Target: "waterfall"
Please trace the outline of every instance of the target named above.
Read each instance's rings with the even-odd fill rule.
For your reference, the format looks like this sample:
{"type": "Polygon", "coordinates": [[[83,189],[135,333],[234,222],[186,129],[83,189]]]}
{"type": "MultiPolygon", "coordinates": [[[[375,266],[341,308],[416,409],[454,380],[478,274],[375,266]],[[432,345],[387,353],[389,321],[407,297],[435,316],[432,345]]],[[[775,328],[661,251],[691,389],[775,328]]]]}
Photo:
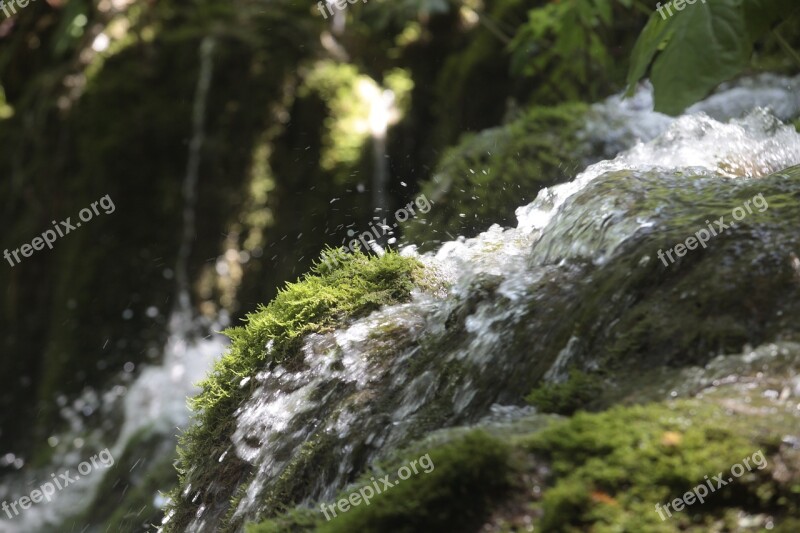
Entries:
{"type": "Polygon", "coordinates": [[[389,89],[380,91],[370,101],[370,109],[369,122],[372,141],[373,162],[372,207],[377,214],[386,213],[390,209],[387,198],[387,188],[389,184],[389,166],[387,158],[386,136],[394,102],[394,93],[389,89]]]}
{"type": "MultiPolygon", "coordinates": [[[[410,302],[378,310],[335,330],[309,335],[300,345],[303,371],[278,365],[243,379],[253,390],[237,411],[229,451],[208,461],[218,465],[236,456],[253,466],[253,478],[231,512],[237,525],[262,515],[265,494],[282,479],[292,476],[293,460],[301,454],[325,454],[325,468],[307,478],[303,504],[332,499],[356,472],[414,439],[443,428],[477,423],[489,415],[513,417],[531,410],[508,405],[531,388],[531,376],[558,382],[573,359],[594,356],[580,335],[572,333],[562,311],[575,311],[574,286],[587,282],[586,271],[612,262],[628,242],[669,221],[660,211],[681,206],[641,207],[655,183],[672,191],[691,186],[711,192],[744,188],[774,171],[800,162],[800,135],[774,118],[788,118],[800,112],[800,80],[768,75],[730,84],[676,119],[653,112],[651,90],[644,84],[632,100],[612,97],[594,106],[581,135],[600,146],[608,159],[590,166],[568,183],[543,189],[533,203],[517,208],[517,227],[492,226],[475,238],[447,241],[437,252],[421,255],[411,246],[401,252],[417,258],[431,274],[448,283],[446,290],[414,292],[410,302]]],[[[147,430],[172,447],[176,431],[190,421],[185,399],[198,391],[193,385],[206,374],[214,358],[224,353],[225,343],[219,335],[198,339],[192,318],[187,267],[195,233],[196,195],[213,67],[214,40],[208,36],[200,45],[200,66],[192,114],[192,132],[184,188],[183,225],[176,265],[176,298],[161,364],[142,368],[135,380],[121,378],[104,391],[89,390],[61,411],[71,430],[50,438],[54,456],[46,466],[9,475],[0,489],[0,500],[14,500],[104,448],[117,459],[129,452],[134,435],[147,430]],[[113,429],[91,426],[86,420],[90,413],[107,420],[124,420],[113,429]]],[[[0,514],[0,531],[12,533],[70,530],[72,517],[96,498],[104,473],[97,472],[56,495],[51,503],[34,506],[12,520],[0,514]]],[[[371,123],[374,139],[385,139],[385,111],[391,107],[391,96],[383,92],[371,123]]],[[[217,518],[211,510],[199,509],[187,531],[214,531],[217,518]]],[[[376,189],[388,179],[378,160],[385,164],[385,144],[375,144],[376,189]]],[[[220,330],[227,320],[223,314],[219,324],[204,326],[220,330]]]]}
{"type": "Polygon", "coordinates": [[[201,156],[201,152],[205,137],[206,110],[213,71],[213,53],[215,45],[214,37],[206,36],[202,41],[200,47],[200,68],[193,105],[192,122],[193,133],[189,147],[189,154],[186,174],[183,181],[182,191],[184,199],[182,235],[178,252],[176,266],[177,300],[176,305],[178,310],[185,314],[190,314],[191,303],[190,298],[187,265],[195,235],[195,223],[196,193],[201,156]]]}

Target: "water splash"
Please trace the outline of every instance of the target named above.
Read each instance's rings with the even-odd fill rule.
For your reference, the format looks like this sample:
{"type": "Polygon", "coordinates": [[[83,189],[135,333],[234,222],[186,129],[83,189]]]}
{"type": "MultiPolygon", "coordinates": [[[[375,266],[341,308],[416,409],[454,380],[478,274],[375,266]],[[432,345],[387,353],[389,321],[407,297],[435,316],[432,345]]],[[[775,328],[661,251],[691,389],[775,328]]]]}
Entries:
{"type": "MultiPolygon", "coordinates": [[[[538,293],[531,287],[547,287],[569,278],[552,263],[582,258],[601,263],[613,255],[620,244],[654,221],[647,216],[632,216],[633,209],[612,196],[586,203],[596,224],[585,228],[585,238],[570,242],[561,236],[580,218],[587,218],[576,198],[597,196],[592,187],[613,172],[620,179],[639,181],[639,189],[646,192],[647,180],[664,172],[674,175],[678,187],[683,176],[705,176],[712,181],[756,179],[800,162],[800,135],[761,109],[723,124],[704,113],[703,108],[738,114],[743,102],[762,101],[762,95],[783,95],[783,90],[753,84],[752,91],[738,85],[727,100],[724,92],[676,120],[650,111],[646,92],[629,101],[610,99],[598,115],[615,116],[618,129],[608,135],[613,142],[636,135],[645,139],[613,159],[590,166],[571,182],[542,190],[534,202],[517,210],[517,228],[492,227],[475,238],[446,242],[438,252],[419,256],[412,245],[401,252],[416,257],[450,285],[443,294],[413,294],[411,302],[380,310],[332,333],[309,335],[302,346],[305,370],[293,373],[282,367],[257,374],[258,387],[236,413],[237,427],[232,439],[232,451],[254,467],[254,477],[232,515],[238,523],[258,517],[271,488],[281,479],[305,473],[291,471],[296,454],[315,453],[315,447],[324,442],[330,468],[305,474],[311,484],[304,490],[305,503],[333,498],[354,474],[389,450],[440,427],[477,422],[531,383],[525,378],[535,374],[552,381],[563,379],[566,364],[580,348],[580,338],[572,336],[546,368],[533,347],[530,354],[511,347],[539,330],[531,309],[548,307],[548,295],[538,293]],[[457,337],[452,336],[453,320],[462,324],[457,337]],[[562,247],[542,246],[547,239],[562,247]]],[[[202,508],[187,531],[201,531],[214,526],[218,517],[202,508]]],[[[800,103],[796,102],[781,112],[798,112],[800,103]]],[[[776,77],[762,79],[764,84],[784,83],[776,77]]]]}
{"type": "MultiPolygon", "coordinates": [[[[602,102],[592,105],[586,124],[578,135],[580,139],[600,148],[604,158],[610,159],[640,142],[650,141],[666,131],[676,118],[654,111],[653,88],[649,82],[642,82],[632,96],[613,95],[602,102]]],[[[793,119],[800,115],[800,76],[792,78],[766,73],[757,76],[741,79],[721,85],[714,94],[688,108],[682,117],[704,114],[720,122],[741,118],[758,108],[768,109],[772,115],[783,121],[793,119]]]]}
{"type": "MultiPolygon", "coordinates": [[[[570,182],[542,190],[534,202],[517,210],[518,230],[538,233],[545,231],[568,198],[583,190],[599,177],[612,172],[654,170],[684,173],[688,175],[703,175],[745,179],[762,177],[800,163],[800,136],[793,127],[783,125],[763,109],[757,109],[742,119],[735,119],[726,124],[720,123],[702,114],[681,117],[672,123],[661,136],[647,143],[641,143],[614,159],[592,165],[570,182]]],[[[609,225],[609,220],[614,219],[617,245],[643,226],[643,222],[626,218],[627,209],[622,209],[615,203],[620,199],[609,196],[603,204],[591,206],[599,211],[595,218],[597,227],[609,225]]],[[[575,210],[570,218],[573,222],[581,215],[575,210]]],[[[541,263],[553,255],[549,253],[540,258],[541,263]]],[[[566,226],[570,222],[562,217],[559,223],[566,226]]],[[[599,263],[606,258],[594,256],[594,260],[599,263]]],[[[591,255],[586,251],[568,255],[591,255]]],[[[550,229],[551,241],[557,232],[550,229]]]]}

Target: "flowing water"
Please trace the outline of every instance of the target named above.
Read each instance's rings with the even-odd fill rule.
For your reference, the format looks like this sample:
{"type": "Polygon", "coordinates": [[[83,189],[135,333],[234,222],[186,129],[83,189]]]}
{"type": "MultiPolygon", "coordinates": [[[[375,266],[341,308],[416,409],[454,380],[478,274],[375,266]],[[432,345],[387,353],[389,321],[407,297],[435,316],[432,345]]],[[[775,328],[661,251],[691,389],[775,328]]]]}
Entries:
{"type": "MultiPolygon", "coordinates": [[[[435,253],[419,256],[413,246],[401,253],[416,256],[448,286],[436,294],[416,292],[410,302],[378,311],[331,333],[309,335],[302,347],[306,369],[296,373],[280,367],[256,375],[253,395],[236,412],[237,425],[228,450],[208,462],[222,463],[235,455],[253,465],[254,477],[233,513],[237,524],[258,517],[277,479],[287,472],[311,481],[304,492],[306,502],[329,501],[358,472],[389,451],[441,428],[477,423],[486,417],[512,417],[529,411],[506,405],[526,392],[536,379],[561,380],[566,363],[582,351],[582,338],[552,332],[565,322],[563,303],[576,297],[571,287],[581,281],[587,264],[602,265],[615,258],[630,240],[668,221],[659,207],[642,207],[654,180],[670,189],[734,187],[800,163],[800,135],[774,118],[786,119],[800,113],[800,80],[769,75],[732,84],[676,119],[653,112],[650,89],[644,85],[631,100],[613,97],[595,106],[583,133],[586,140],[599,145],[608,160],[592,165],[570,182],[541,191],[535,201],[517,210],[517,228],[493,226],[475,238],[447,242],[435,253]],[[325,467],[312,471],[296,464],[295,458],[302,454],[319,454],[325,467]]],[[[172,443],[177,427],[185,427],[189,416],[185,401],[225,344],[219,337],[196,333],[221,328],[224,324],[198,325],[183,305],[173,315],[161,365],[144,368],[133,381],[127,372],[105,392],[91,391],[61,410],[72,428],[67,433],[50,437],[55,454],[46,468],[21,470],[0,488],[0,499],[15,499],[107,446],[117,458],[138,432],[147,427],[172,443]],[[122,419],[122,426],[110,427],[95,421],[122,419]]],[[[0,515],[1,532],[55,531],[94,499],[104,473],[98,470],[56,496],[52,503],[35,506],[12,520],[0,515]]],[[[200,508],[188,531],[213,531],[225,510],[200,508]]],[[[206,98],[210,76],[212,45],[204,41],[197,99],[206,98]]],[[[193,145],[189,174],[189,189],[195,188],[200,146],[193,145]]],[[[205,100],[196,104],[195,139],[202,139],[205,100]]],[[[187,247],[193,231],[186,229],[183,241],[187,247]]],[[[188,498],[200,488],[187,487],[188,498]]]]}
{"type": "MultiPolygon", "coordinates": [[[[800,112],[796,80],[767,76],[728,88],[675,119],[654,112],[647,87],[630,100],[611,99],[594,107],[595,117],[584,132],[587,138],[599,138],[607,131],[606,146],[624,143],[630,148],[613,159],[592,165],[570,182],[541,191],[534,202],[517,210],[518,227],[505,229],[495,225],[475,238],[446,242],[437,252],[417,257],[450,286],[440,294],[415,293],[411,302],[384,309],[332,333],[309,335],[303,346],[305,369],[295,373],[280,366],[254,376],[258,385],[247,402],[236,411],[237,425],[230,449],[212,460],[223,462],[233,454],[255,466],[255,474],[233,515],[235,523],[257,519],[279,478],[288,474],[308,480],[305,502],[328,501],[361,470],[390,451],[439,428],[474,423],[489,414],[511,408],[501,404],[524,393],[534,379],[563,380],[566,363],[580,351],[581,339],[573,336],[560,346],[555,357],[546,357],[534,344],[546,341],[556,322],[564,322],[557,305],[576,297],[567,287],[580,280],[582,263],[605,265],[631,238],[670,222],[659,207],[641,207],[654,183],[666,190],[732,188],[800,163],[800,134],[757,105],[779,104],[776,113],[784,119],[800,112]],[[324,468],[306,471],[294,461],[298,454],[318,454],[324,468]],[[722,123],[705,113],[732,120],[722,123]],[[552,286],[565,287],[560,295],[552,286]]],[[[204,531],[218,523],[220,510],[200,508],[189,531],[204,531]]],[[[412,246],[402,253],[417,256],[412,246]]],[[[198,488],[188,487],[187,497],[198,488]]]]}

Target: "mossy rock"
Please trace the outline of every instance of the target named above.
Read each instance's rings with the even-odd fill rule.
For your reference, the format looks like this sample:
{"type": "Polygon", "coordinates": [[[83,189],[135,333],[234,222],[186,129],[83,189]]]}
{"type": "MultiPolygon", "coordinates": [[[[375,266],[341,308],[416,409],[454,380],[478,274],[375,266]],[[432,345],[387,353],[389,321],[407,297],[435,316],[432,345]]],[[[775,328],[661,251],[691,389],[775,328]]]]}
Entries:
{"type": "MultiPolygon", "coordinates": [[[[218,517],[228,512],[230,502],[239,486],[247,482],[250,466],[236,457],[208,468],[208,459],[226,456],[235,425],[234,410],[251,395],[253,386],[242,386],[259,371],[281,364],[287,368],[302,368],[302,357],[298,357],[301,340],[308,334],[330,330],[352,318],[364,315],[382,305],[408,300],[413,287],[427,283],[421,276],[421,265],[415,260],[390,252],[376,258],[358,253],[327,262],[334,252],[326,252],[312,271],[297,282],[288,284],[268,305],[247,316],[246,325],[226,330],[233,343],[226,354],[216,363],[213,371],[200,385],[203,391],[191,401],[197,415],[194,424],[182,435],[180,447],[180,486],[172,495],[171,519],[167,526],[167,531],[177,531],[185,526],[200,506],[211,507],[218,517]]],[[[289,487],[284,487],[284,497],[293,495],[295,491],[289,487]]],[[[306,468],[314,463],[304,461],[306,468]]]]}
{"type": "Polygon", "coordinates": [[[543,238],[534,245],[532,263],[552,266],[556,274],[549,284],[530,288],[541,293],[529,310],[533,319],[521,325],[520,338],[548,330],[548,336],[537,340],[537,351],[551,360],[569,345],[569,363],[558,375],[563,379],[570,368],[600,368],[623,379],[633,364],[639,370],[663,366],[703,365],[721,353],[738,353],[745,344],[757,345],[775,338],[792,339],[800,334],[795,317],[800,310],[792,251],[800,247],[800,239],[789,221],[800,218],[800,166],[758,179],[721,179],[715,176],[675,173],[622,171],[601,176],[569,200],[554,218],[543,238]],[[760,194],[768,207],[762,211],[757,208],[733,226],[680,257],[673,253],[674,263],[660,260],[658,254],[691,237],[721,215],[730,223],[732,211],[760,194]],[[615,220],[597,218],[596,213],[609,209],[615,220]]]}
{"type": "Polygon", "coordinates": [[[328,514],[318,511],[296,509],[286,515],[248,527],[247,533],[287,533],[291,531],[314,531],[328,533],[349,533],[355,531],[366,533],[436,531],[445,533],[469,531],[487,519],[490,508],[512,489],[510,448],[501,441],[481,431],[473,431],[454,441],[441,445],[426,452],[432,469],[421,470],[400,483],[397,473],[420,456],[407,455],[406,460],[384,465],[376,472],[363,476],[347,490],[341,492],[332,504],[345,499],[362,488],[375,486],[371,483],[389,473],[392,486],[379,493],[365,505],[354,506],[344,513],[324,507],[328,514]],[[459,513],[449,512],[459,508],[459,513]]]}
{"type": "MultiPolygon", "coordinates": [[[[249,527],[248,533],[371,531],[603,531],[648,531],[659,532],[696,531],[757,531],[777,525],[778,531],[790,531],[800,506],[800,453],[790,444],[799,438],[796,431],[787,437],[787,428],[798,428],[797,398],[769,398],[764,394],[775,384],[759,381],[761,372],[755,371],[741,382],[712,388],[700,397],[629,406],[618,406],[599,413],[578,413],[571,418],[554,420],[543,429],[529,430],[519,421],[509,427],[502,440],[487,436],[484,429],[450,431],[447,443],[428,447],[438,472],[441,465],[453,475],[420,475],[374,499],[369,507],[357,506],[327,522],[321,510],[298,507],[278,517],[249,527]],[[714,483],[714,490],[708,490],[701,505],[698,500],[680,512],[671,508],[671,517],[663,510],[666,505],[707,481],[714,483]],[[448,498],[429,498],[428,494],[453,494],[448,498]],[[721,473],[723,486],[712,480],[721,473]],[[470,497],[489,504],[476,506],[470,497]]],[[[366,475],[337,497],[342,499],[369,482],[366,475]]],[[[779,382],[789,383],[792,373],[777,377],[779,382]]],[[[800,362],[800,352],[794,351],[793,364],[800,362]]],[[[424,445],[417,443],[413,449],[418,454],[424,445]]],[[[393,470],[404,463],[394,460],[393,470]]]]}
{"type": "Polygon", "coordinates": [[[444,241],[453,240],[460,235],[471,237],[486,229],[492,224],[515,225],[514,212],[516,208],[533,200],[541,188],[568,180],[576,170],[597,159],[591,155],[589,144],[578,139],[578,133],[583,125],[589,107],[580,103],[568,103],[553,107],[534,107],[509,124],[468,135],[455,147],[444,153],[431,179],[421,185],[422,193],[436,205],[426,216],[410,220],[404,227],[406,240],[429,249],[444,241]]]}
{"type": "Polygon", "coordinates": [[[684,398],[641,405],[617,406],[598,414],[579,413],[540,432],[522,438],[521,445],[548,465],[546,476],[539,479],[546,488],[534,503],[531,514],[545,531],[581,531],[587,528],[598,531],[762,531],[776,525],[787,528],[800,507],[800,455],[796,447],[798,423],[796,369],[800,359],[800,349],[794,344],[778,349],[772,344],[758,349],[766,351],[757,363],[753,353],[745,354],[722,378],[707,381],[705,386],[684,398]],[[681,511],[664,507],[707,481],[715,483],[702,504],[698,500],[681,511]],[[781,364],[773,364],[778,351],[783,352],[781,364]],[[716,475],[724,484],[713,481],[716,475]]]}
{"type": "MultiPolygon", "coordinates": [[[[437,332],[426,330],[426,316],[411,320],[408,314],[420,315],[419,302],[375,313],[395,324],[408,320],[407,328],[384,328],[383,333],[394,337],[413,336],[414,358],[387,349],[388,345],[367,335],[359,353],[369,360],[372,388],[356,389],[331,378],[315,391],[323,396],[336,389],[336,401],[297,415],[280,439],[280,454],[286,458],[269,482],[249,487],[240,517],[222,527],[241,527],[241,520],[283,522],[297,503],[323,498],[327,491],[341,488],[392,449],[440,428],[477,421],[494,403],[517,404],[545,377],[555,385],[568,378],[571,367],[589,373],[602,367],[605,389],[652,369],[703,365],[720,353],[738,353],[742,346],[796,335],[798,303],[791,251],[800,244],[791,222],[799,217],[800,169],[794,168],[756,180],[733,180],[692,172],[636,171],[613,172],[599,177],[567,202],[554,218],[547,237],[531,247],[526,261],[541,268],[524,289],[524,301],[511,303],[499,275],[477,276],[434,307],[446,313],[437,332]],[[684,240],[711,214],[725,214],[761,193],[770,208],[751,215],[701,249],[666,267],[656,257],[657,250],[684,240]],[[516,305],[515,311],[490,322],[498,344],[476,346],[468,325],[471,316],[516,305]],[[326,442],[313,438],[349,409],[359,415],[346,417],[349,438],[336,446],[348,445],[348,453],[331,454],[326,442]],[[401,406],[403,417],[414,411],[413,428],[385,445],[365,442],[382,433],[401,406]],[[386,380],[382,368],[397,362],[405,380],[386,380]],[[598,220],[595,215],[607,202],[617,220],[598,220]],[[465,353],[463,360],[441,355],[465,353]],[[743,286],[758,289],[743,296],[743,286]]],[[[233,333],[232,359],[224,360],[206,386],[201,423],[185,436],[183,486],[193,489],[175,499],[184,521],[194,516],[193,498],[219,516],[227,514],[251,478],[251,465],[235,458],[206,466],[207,458],[218,458],[229,449],[234,421],[230,415],[252,391],[237,389],[240,380],[277,363],[300,374],[304,368],[296,355],[302,335],[337,327],[350,313],[352,293],[338,291],[366,274],[361,269],[375,261],[397,261],[389,277],[407,287],[381,302],[401,301],[416,282],[412,260],[353,258],[357,266],[338,269],[318,268],[312,283],[288,289],[247,325],[233,333]]],[[[311,353],[323,353],[337,346],[330,331],[309,336],[311,353]]],[[[584,406],[582,400],[573,405],[568,382],[564,391],[544,396],[566,412],[584,406]]],[[[509,501],[499,515],[520,514],[528,502],[509,501]]],[[[608,404],[608,390],[601,391],[591,405],[599,409],[608,404]]],[[[534,453],[520,446],[516,451],[538,464],[534,453]]],[[[529,478],[539,474],[522,470],[518,476],[529,478]]],[[[342,364],[342,358],[332,352],[332,363],[342,364]]],[[[377,333],[378,319],[366,328],[377,333]]],[[[568,487],[562,489],[570,499],[576,494],[568,487]]],[[[301,509],[295,516],[310,519],[301,509]]],[[[373,310],[379,302],[364,302],[373,310]]]]}

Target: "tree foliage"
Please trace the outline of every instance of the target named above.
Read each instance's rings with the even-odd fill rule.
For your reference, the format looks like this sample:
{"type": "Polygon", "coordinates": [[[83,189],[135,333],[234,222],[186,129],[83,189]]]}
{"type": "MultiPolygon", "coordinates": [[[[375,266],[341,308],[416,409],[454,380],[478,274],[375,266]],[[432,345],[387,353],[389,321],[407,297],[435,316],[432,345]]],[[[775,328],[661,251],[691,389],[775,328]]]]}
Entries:
{"type": "MultiPolygon", "coordinates": [[[[614,35],[618,38],[624,34],[625,23],[637,14],[636,10],[647,10],[636,0],[566,0],[561,2],[550,2],[529,11],[527,24],[523,25],[510,44],[512,59],[512,69],[515,74],[540,78],[569,100],[581,100],[587,90],[592,93],[595,88],[608,83],[613,77],[615,58],[613,53],[614,35]]],[[[600,94],[588,94],[592,98],[598,98],[600,94]]]]}
{"type": "Polygon", "coordinates": [[[656,110],[676,116],[690,105],[705,97],[719,84],[736,76],[749,66],[755,43],[776,25],[800,9],[800,4],[793,0],[701,0],[686,6],[680,12],[671,7],[672,15],[653,13],[639,37],[633,50],[628,77],[628,94],[632,93],[636,83],[649,73],[653,85],[656,110]]]}

